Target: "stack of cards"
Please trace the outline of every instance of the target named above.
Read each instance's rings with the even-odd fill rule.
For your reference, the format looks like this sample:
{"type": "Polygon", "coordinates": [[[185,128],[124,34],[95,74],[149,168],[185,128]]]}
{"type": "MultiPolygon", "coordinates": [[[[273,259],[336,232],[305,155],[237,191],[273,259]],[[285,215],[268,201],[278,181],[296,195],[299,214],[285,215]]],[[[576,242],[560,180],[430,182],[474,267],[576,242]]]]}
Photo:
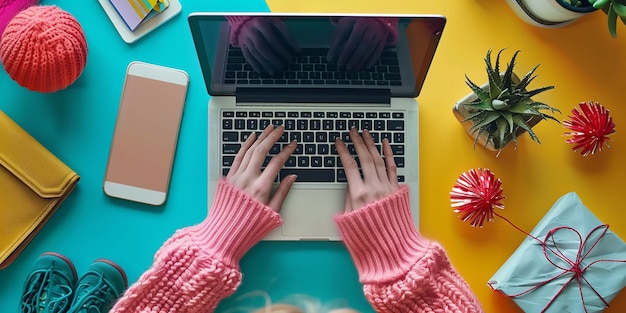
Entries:
{"type": "Polygon", "coordinates": [[[109,0],[130,30],[133,31],[143,24],[169,7],[169,0],[109,0]]]}

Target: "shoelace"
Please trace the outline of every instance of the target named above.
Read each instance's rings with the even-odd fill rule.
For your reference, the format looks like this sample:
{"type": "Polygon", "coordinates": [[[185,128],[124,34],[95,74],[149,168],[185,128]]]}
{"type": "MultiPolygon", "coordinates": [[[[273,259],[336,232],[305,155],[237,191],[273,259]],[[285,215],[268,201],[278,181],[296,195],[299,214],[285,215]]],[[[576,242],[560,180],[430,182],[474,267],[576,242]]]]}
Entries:
{"type": "Polygon", "coordinates": [[[53,278],[53,274],[55,270],[53,263],[48,269],[36,271],[29,282],[28,281],[29,290],[25,292],[23,297],[22,297],[21,312],[28,313],[43,312],[46,308],[49,313],[61,313],[66,311],[70,303],[72,293],[72,289],[70,286],[63,284],[57,285],[58,290],[53,288],[54,284],[53,278]],[[60,290],[60,294],[55,293],[60,290]]]}
{"type": "MultiPolygon", "coordinates": [[[[102,313],[101,309],[107,300],[107,294],[109,293],[109,289],[114,289],[107,280],[105,280],[101,272],[98,276],[98,282],[92,287],[87,287],[88,291],[84,294],[77,294],[77,297],[71,308],[68,312],[77,313],[77,312],[84,313],[102,313]],[[75,301],[79,299],[79,301],[75,301]]],[[[76,289],[80,290],[81,286],[76,289]]]]}

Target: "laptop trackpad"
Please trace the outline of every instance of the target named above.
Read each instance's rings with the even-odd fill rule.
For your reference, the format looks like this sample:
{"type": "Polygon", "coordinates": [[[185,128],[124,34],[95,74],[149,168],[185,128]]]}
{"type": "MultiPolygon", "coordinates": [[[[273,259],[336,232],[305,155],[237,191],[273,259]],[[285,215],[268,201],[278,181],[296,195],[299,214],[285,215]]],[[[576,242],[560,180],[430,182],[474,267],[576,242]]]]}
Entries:
{"type": "Polygon", "coordinates": [[[339,234],[333,218],[335,214],[343,212],[345,200],[345,189],[341,188],[337,189],[320,189],[298,188],[294,185],[283,205],[281,213],[284,222],[281,228],[282,236],[290,236],[299,237],[303,239],[338,239],[339,234]]]}

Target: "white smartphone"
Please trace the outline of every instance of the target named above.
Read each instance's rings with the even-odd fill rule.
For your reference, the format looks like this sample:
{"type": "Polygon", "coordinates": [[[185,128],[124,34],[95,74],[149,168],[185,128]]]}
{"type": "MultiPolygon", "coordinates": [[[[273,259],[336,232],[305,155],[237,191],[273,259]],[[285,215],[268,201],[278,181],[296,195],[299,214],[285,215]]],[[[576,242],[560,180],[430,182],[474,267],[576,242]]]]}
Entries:
{"type": "Polygon", "coordinates": [[[159,206],[165,202],[167,195],[189,81],[188,74],[181,70],[135,61],[128,64],[123,88],[103,185],[104,193],[110,196],[159,206]]]}

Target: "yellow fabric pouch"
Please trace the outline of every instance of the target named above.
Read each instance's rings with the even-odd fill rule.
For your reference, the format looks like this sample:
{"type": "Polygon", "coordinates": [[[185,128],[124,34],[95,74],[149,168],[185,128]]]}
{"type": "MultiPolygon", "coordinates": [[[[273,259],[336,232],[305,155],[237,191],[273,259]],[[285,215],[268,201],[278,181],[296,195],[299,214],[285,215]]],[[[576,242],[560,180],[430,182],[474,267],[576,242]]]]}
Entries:
{"type": "Polygon", "coordinates": [[[4,113],[0,110],[0,270],[10,265],[45,224],[62,202],[73,189],[79,179],[79,175],[61,161],[4,113]]]}

